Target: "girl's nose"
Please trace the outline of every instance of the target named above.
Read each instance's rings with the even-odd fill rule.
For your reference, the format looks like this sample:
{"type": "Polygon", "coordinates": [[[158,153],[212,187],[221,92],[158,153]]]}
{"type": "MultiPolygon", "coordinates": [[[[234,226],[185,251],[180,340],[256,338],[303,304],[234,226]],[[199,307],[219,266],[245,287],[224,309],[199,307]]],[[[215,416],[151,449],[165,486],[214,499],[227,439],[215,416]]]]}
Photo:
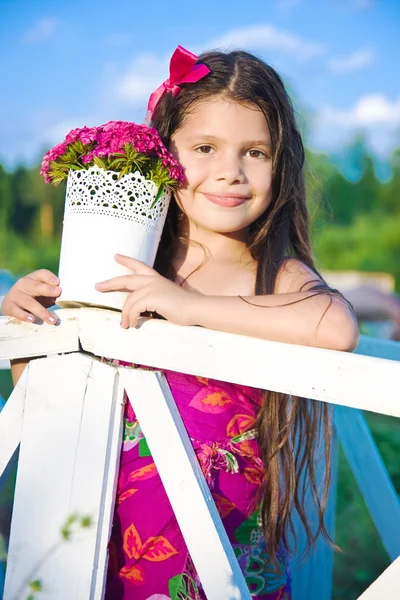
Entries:
{"type": "Polygon", "coordinates": [[[232,184],[237,182],[242,184],[245,180],[245,175],[242,163],[239,156],[235,155],[221,154],[218,161],[217,161],[215,173],[217,180],[225,180],[228,184],[232,184]]]}

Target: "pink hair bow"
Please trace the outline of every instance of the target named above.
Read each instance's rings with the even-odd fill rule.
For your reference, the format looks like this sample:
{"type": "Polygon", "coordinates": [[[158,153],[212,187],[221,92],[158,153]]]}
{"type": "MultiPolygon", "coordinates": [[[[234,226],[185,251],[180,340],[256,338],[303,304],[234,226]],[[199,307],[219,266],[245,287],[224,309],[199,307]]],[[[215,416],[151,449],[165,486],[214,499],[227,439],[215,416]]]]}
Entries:
{"type": "Polygon", "coordinates": [[[170,77],[164,82],[150,95],[147,111],[147,121],[150,119],[160,99],[165,93],[171,91],[175,97],[181,91],[180,84],[185,83],[193,83],[198,81],[211,71],[205,64],[196,64],[198,57],[186,49],[179,45],[174,52],[170,61],[170,77]]]}

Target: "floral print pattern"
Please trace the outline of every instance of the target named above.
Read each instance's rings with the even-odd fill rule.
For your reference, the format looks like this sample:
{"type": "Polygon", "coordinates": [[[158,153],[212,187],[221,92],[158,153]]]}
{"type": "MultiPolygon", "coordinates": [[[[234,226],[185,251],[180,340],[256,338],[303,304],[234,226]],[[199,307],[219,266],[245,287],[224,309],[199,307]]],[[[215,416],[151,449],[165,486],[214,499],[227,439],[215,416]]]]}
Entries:
{"type": "MultiPolygon", "coordinates": [[[[283,551],[278,554],[279,570],[269,562],[262,531],[258,505],[258,494],[265,472],[257,443],[257,435],[254,426],[263,397],[262,390],[166,371],[166,377],[230,540],[252,597],[258,600],[290,600],[290,577],[286,557],[283,551]]],[[[206,600],[204,592],[143,434],[129,401],[127,402],[114,521],[109,548],[109,567],[105,600],[206,600]]]]}

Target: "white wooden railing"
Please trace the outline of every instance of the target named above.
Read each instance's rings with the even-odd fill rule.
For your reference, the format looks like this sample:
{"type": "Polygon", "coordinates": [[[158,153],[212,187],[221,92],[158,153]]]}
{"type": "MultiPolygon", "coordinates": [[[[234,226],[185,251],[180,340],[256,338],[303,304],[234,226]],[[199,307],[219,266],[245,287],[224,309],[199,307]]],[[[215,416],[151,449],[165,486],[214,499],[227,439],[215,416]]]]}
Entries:
{"type": "MultiPolygon", "coordinates": [[[[213,501],[162,373],[120,368],[98,361],[103,356],[124,361],[262,388],[400,417],[399,387],[400,369],[398,345],[381,344],[372,351],[368,340],[363,338],[357,351],[364,354],[378,354],[381,358],[291,345],[213,331],[198,327],[179,327],[165,321],[144,320],[137,329],[122,330],[119,326],[120,314],[112,311],[82,308],[56,311],[61,321],[59,326],[27,324],[6,317],[0,318],[0,359],[31,357],[44,357],[31,362],[0,415],[0,476],[19,443],[20,451],[6,575],[5,600],[13,600],[25,577],[54,544],[59,526],[71,511],[93,514],[95,525],[79,542],[63,545],[50,555],[35,574],[49,586],[46,598],[87,600],[103,597],[107,544],[110,531],[117,473],[123,410],[123,394],[126,390],[139,420],[209,600],[247,599],[249,594],[213,501]]],[[[393,530],[398,532],[389,545],[393,565],[360,597],[364,600],[399,598],[400,592],[400,536],[400,510],[393,494],[392,503],[393,530]]],[[[311,571],[302,566],[294,569],[294,600],[311,600],[329,597],[309,579],[311,571]]],[[[331,563],[325,561],[324,578],[331,576],[331,563]]],[[[321,577],[321,568],[314,576],[321,577]]]]}

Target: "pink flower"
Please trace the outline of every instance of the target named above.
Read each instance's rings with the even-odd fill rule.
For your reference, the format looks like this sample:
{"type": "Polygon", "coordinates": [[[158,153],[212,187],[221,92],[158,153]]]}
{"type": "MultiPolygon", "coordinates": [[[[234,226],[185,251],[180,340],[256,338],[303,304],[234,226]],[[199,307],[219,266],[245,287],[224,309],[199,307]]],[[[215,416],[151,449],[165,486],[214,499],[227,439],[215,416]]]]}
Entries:
{"type": "Polygon", "coordinates": [[[90,128],[85,127],[80,130],[79,138],[78,139],[85,145],[89,144],[97,139],[97,129],[96,127],[90,128]]]}
{"type": "Polygon", "coordinates": [[[117,153],[124,153],[124,147],[129,144],[136,152],[156,157],[160,160],[162,166],[168,169],[170,178],[179,183],[183,182],[185,178],[183,169],[164,145],[156,129],[126,121],[111,121],[98,127],[82,127],[70,131],[63,142],[48,151],[43,158],[40,172],[48,183],[52,180],[49,174],[52,162],[56,162],[59,158],[65,154],[70,145],[78,141],[85,146],[89,146],[82,155],[77,157],[75,165],[91,165],[94,156],[108,158],[117,153]]]}
{"type": "Polygon", "coordinates": [[[82,163],[86,164],[91,162],[93,159],[94,154],[95,154],[93,150],[86,155],[82,156],[81,161],[82,159],[82,163]]]}
{"type": "Polygon", "coordinates": [[[68,134],[65,139],[65,143],[68,145],[69,145],[75,142],[79,137],[79,136],[81,129],[77,129],[71,130],[68,134]]]}

